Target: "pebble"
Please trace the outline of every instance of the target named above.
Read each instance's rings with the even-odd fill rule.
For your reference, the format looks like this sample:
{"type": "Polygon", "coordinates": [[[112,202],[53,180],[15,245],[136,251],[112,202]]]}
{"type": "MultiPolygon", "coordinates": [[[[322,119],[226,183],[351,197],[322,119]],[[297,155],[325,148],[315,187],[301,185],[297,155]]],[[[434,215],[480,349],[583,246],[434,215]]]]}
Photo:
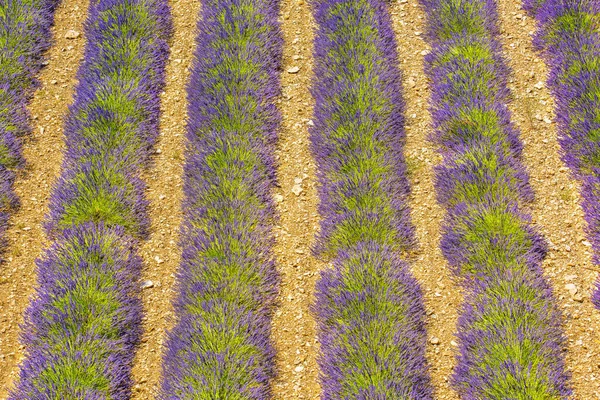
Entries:
{"type": "Polygon", "coordinates": [[[580,294],[576,294],[572,296],[572,300],[576,302],[582,303],[584,301],[584,297],[580,294]]]}
{"type": "Polygon", "coordinates": [[[537,89],[542,89],[544,87],[544,83],[543,81],[539,81],[533,86],[537,89]]]}
{"type": "Polygon", "coordinates": [[[421,51],[421,52],[420,54],[424,56],[428,55],[430,52],[430,51],[426,49],[426,50],[421,51]]]}
{"type": "Polygon", "coordinates": [[[294,178],[294,183],[297,184],[301,184],[303,181],[303,179],[301,178],[294,178]]]}
{"type": "Polygon", "coordinates": [[[154,283],[150,280],[145,280],[147,281],[142,282],[140,286],[141,289],[146,289],[154,287],[154,283]]]}
{"type": "Polygon", "coordinates": [[[314,126],[315,125],[313,120],[308,120],[307,125],[312,126],[314,126]]]}
{"type": "Polygon", "coordinates": [[[274,197],[274,199],[276,203],[280,203],[283,202],[284,198],[281,194],[275,194],[274,197]]]}
{"type": "Polygon", "coordinates": [[[164,262],[164,260],[162,260],[159,256],[155,256],[155,258],[154,258],[157,263],[160,264],[164,262]]]}
{"type": "Polygon", "coordinates": [[[432,337],[430,340],[430,343],[434,345],[436,345],[440,344],[440,339],[436,337],[432,337]]]}
{"type": "Polygon", "coordinates": [[[298,196],[302,193],[303,189],[299,184],[295,184],[292,188],[291,191],[297,196],[298,196]]]}
{"type": "Polygon", "coordinates": [[[567,283],[569,284],[565,284],[565,289],[569,291],[569,292],[572,296],[576,294],[578,291],[578,289],[576,285],[572,283],[567,283]]]}
{"type": "Polygon", "coordinates": [[[303,365],[299,365],[295,367],[294,371],[297,372],[302,372],[304,370],[304,366],[303,365]]]}
{"type": "Polygon", "coordinates": [[[295,66],[290,68],[286,71],[291,74],[295,74],[299,72],[300,68],[297,66],[295,66]]]}
{"type": "Polygon", "coordinates": [[[56,80],[52,80],[49,82],[53,85],[55,85],[59,82],[56,80]]]}
{"type": "Polygon", "coordinates": [[[552,120],[548,117],[544,117],[543,120],[545,123],[550,124],[552,123],[552,120]]]}
{"type": "Polygon", "coordinates": [[[68,30],[65,35],[65,38],[68,39],[77,39],[80,35],[81,34],[77,31],[73,30],[68,30]]]}

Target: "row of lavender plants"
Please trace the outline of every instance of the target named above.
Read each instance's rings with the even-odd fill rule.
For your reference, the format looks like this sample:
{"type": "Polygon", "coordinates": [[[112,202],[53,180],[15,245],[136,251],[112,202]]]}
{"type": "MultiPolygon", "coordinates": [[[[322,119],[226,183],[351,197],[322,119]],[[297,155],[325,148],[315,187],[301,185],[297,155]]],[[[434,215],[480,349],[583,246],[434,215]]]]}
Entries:
{"type": "MultiPolygon", "coordinates": [[[[599,112],[600,106],[600,3],[592,0],[526,0],[524,4],[526,9],[536,17],[539,27],[534,43],[545,55],[551,70],[548,83],[556,99],[556,112],[563,158],[577,179],[581,181],[582,206],[587,224],[587,234],[594,250],[594,263],[600,266],[600,116],[599,112]]],[[[592,299],[597,308],[600,308],[600,279],[597,284],[592,299]]]]}
{"type": "Polygon", "coordinates": [[[197,46],[191,80],[188,86],[189,117],[184,175],[184,221],[181,227],[182,259],[178,274],[175,327],[168,333],[159,399],[267,399],[272,397],[270,386],[274,371],[274,350],[270,336],[272,315],[278,291],[278,276],[274,263],[272,247],[274,242],[272,228],[276,218],[272,190],[276,184],[274,150],[280,118],[274,102],[279,92],[278,72],[282,55],[282,39],[278,20],[278,0],[209,0],[203,3],[198,28],[197,46]]]}
{"type": "Polygon", "coordinates": [[[316,101],[314,126],[311,131],[312,150],[318,165],[321,228],[316,251],[332,263],[332,267],[323,272],[317,286],[315,310],[321,347],[320,366],[323,399],[431,399],[432,393],[425,355],[426,337],[421,289],[400,256],[414,245],[414,234],[407,203],[409,187],[403,149],[405,139],[404,110],[396,45],[386,4],[381,0],[316,0],[313,5],[316,22],[314,97],[316,101]]]}
{"type": "Polygon", "coordinates": [[[533,194],[528,182],[528,176],[521,163],[521,144],[518,132],[512,124],[506,105],[509,93],[507,87],[507,68],[497,38],[498,34],[496,9],[494,0],[421,0],[428,14],[428,37],[433,50],[426,58],[426,70],[432,82],[431,110],[434,123],[433,141],[438,145],[444,162],[436,168],[436,188],[439,202],[447,209],[441,246],[444,254],[464,288],[465,298],[458,322],[459,353],[452,383],[463,399],[566,399],[570,393],[562,352],[564,345],[561,316],[549,283],[544,277],[541,264],[546,252],[545,242],[533,227],[528,216],[522,209],[522,203],[532,200],[533,194]]]}
{"type": "Polygon", "coordinates": [[[4,250],[6,243],[5,233],[10,215],[19,205],[19,201],[12,188],[16,170],[23,167],[24,161],[21,150],[21,138],[31,130],[27,105],[35,89],[39,86],[36,76],[43,64],[43,54],[50,44],[50,28],[54,19],[54,12],[59,0],[5,0],[0,5],[0,253],[4,250]]]}
{"type": "Polygon", "coordinates": [[[47,231],[54,242],[38,263],[38,288],[26,313],[23,338],[27,355],[21,367],[19,383],[9,398],[14,400],[37,399],[125,399],[129,397],[131,386],[130,370],[135,346],[140,336],[141,306],[137,292],[141,262],[136,253],[139,241],[147,235],[148,223],[142,183],[138,177],[141,167],[149,161],[149,154],[158,132],[159,100],[167,54],[166,40],[170,32],[169,11],[164,0],[91,0],[85,32],[88,41],[73,104],[70,108],[65,126],[66,146],[61,175],[51,194],[47,231]]]}

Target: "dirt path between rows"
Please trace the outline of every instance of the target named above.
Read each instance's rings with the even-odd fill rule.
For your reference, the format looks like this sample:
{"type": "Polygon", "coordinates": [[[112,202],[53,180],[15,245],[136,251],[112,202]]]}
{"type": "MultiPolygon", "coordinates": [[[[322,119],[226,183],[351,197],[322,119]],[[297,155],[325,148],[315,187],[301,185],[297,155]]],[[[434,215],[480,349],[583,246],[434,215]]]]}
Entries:
{"type": "Polygon", "coordinates": [[[426,18],[417,0],[400,0],[391,3],[391,12],[398,43],[399,62],[403,75],[404,94],[406,105],[406,121],[407,140],[405,149],[409,170],[412,193],[410,205],[412,212],[412,219],[416,229],[419,245],[413,260],[413,273],[422,286],[427,310],[427,327],[429,338],[427,350],[427,357],[430,364],[432,381],[438,399],[458,399],[457,394],[449,387],[449,378],[455,363],[456,342],[454,336],[458,310],[462,302],[461,290],[455,282],[439,247],[444,210],[438,204],[435,196],[433,167],[440,163],[441,159],[432,143],[428,139],[431,129],[431,119],[428,108],[431,91],[424,70],[424,57],[430,49],[424,37],[426,18]]]}
{"type": "Polygon", "coordinates": [[[72,96],[76,82],[75,77],[84,49],[83,25],[89,3],[85,0],[63,0],[55,15],[55,25],[52,30],[55,41],[47,54],[48,65],[40,73],[41,86],[34,95],[29,107],[32,117],[33,134],[24,141],[23,150],[28,166],[16,180],[15,191],[22,203],[20,210],[11,218],[7,236],[9,243],[6,263],[0,266],[0,398],[6,398],[18,374],[18,363],[23,359],[23,347],[19,343],[20,325],[23,321],[23,313],[36,286],[35,260],[48,245],[42,226],[47,211],[49,195],[53,184],[59,173],[64,146],[63,127],[68,105],[72,102],[72,96]],[[66,39],[65,34],[72,29],[82,34],[75,39],[66,39]]]}
{"type": "Polygon", "coordinates": [[[140,283],[146,288],[142,292],[144,311],[143,325],[144,333],[134,361],[133,376],[135,381],[132,399],[146,400],[153,398],[157,391],[161,372],[162,346],[166,336],[166,330],[172,326],[173,316],[172,301],[175,295],[175,274],[179,265],[181,252],[178,243],[179,226],[181,222],[182,180],[186,123],[187,102],[186,87],[190,74],[196,35],[196,22],[199,15],[201,2],[197,0],[170,0],[174,32],[170,44],[171,50],[170,57],[166,67],[166,85],[161,96],[161,106],[160,137],[155,148],[154,165],[142,176],[148,187],[146,195],[150,202],[151,236],[149,240],[143,243],[140,253],[144,260],[144,267],[140,283]]]}
{"type": "Polygon", "coordinates": [[[510,85],[513,95],[513,100],[509,107],[513,113],[513,120],[521,130],[521,136],[524,143],[524,161],[531,177],[531,182],[536,194],[536,201],[530,207],[534,221],[550,243],[550,251],[544,265],[547,276],[551,279],[561,307],[567,319],[565,326],[568,342],[567,365],[573,374],[572,381],[575,394],[573,399],[588,400],[600,398],[600,374],[598,361],[600,357],[600,313],[594,309],[590,301],[590,290],[597,274],[588,268],[594,268],[591,262],[591,248],[585,238],[583,213],[580,206],[579,185],[570,175],[566,167],[560,159],[556,124],[552,122],[554,115],[554,102],[545,83],[548,71],[540,55],[532,47],[531,34],[535,29],[535,21],[523,11],[519,2],[514,0],[499,0],[499,12],[502,32],[501,39],[513,73],[510,85]],[[573,294],[573,287],[565,285],[575,285],[577,292],[573,294]]]}
{"type": "Polygon", "coordinates": [[[312,74],[312,50],[314,22],[309,4],[303,0],[289,0],[281,2],[281,21],[285,44],[281,79],[282,93],[278,106],[282,116],[277,155],[279,188],[274,193],[280,218],[279,223],[275,230],[276,238],[275,254],[277,266],[281,276],[281,285],[279,299],[280,304],[273,321],[273,338],[277,353],[276,359],[278,375],[273,385],[274,398],[282,400],[295,399],[318,399],[320,395],[316,358],[318,350],[315,319],[309,309],[314,299],[314,288],[323,264],[312,256],[311,249],[319,222],[317,210],[318,199],[316,189],[316,167],[310,152],[308,128],[311,121],[314,102],[309,91],[312,74]]]}

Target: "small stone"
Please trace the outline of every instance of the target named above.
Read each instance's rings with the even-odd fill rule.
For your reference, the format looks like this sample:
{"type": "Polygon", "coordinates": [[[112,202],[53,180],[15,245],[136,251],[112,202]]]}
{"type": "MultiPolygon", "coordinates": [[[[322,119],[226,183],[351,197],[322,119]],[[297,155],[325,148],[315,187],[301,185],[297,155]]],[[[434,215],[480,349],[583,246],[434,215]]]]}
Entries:
{"type": "Polygon", "coordinates": [[[591,247],[591,243],[589,241],[585,240],[584,239],[581,243],[585,246],[587,247],[591,247]]]}
{"type": "Polygon", "coordinates": [[[141,289],[146,289],[154,287],[154,283],[150,280],[145,280],[147,281],[142,282],[140,286],[141,289]]]}
{"type": "Polygon", "coordinates": [[[53,85],[55,85],[59,82],[56,80],[52,80],[49,82],[53,85]]]}
{"type": "Polygon", "coordinates": [[[301,184],[303,182],[302,178],[294,178],[294,183],[297,184],[301,184]]]}
{"type": "Polygon", "coordinates": [[[299,184],[295,184],[292,188],[291,191],[297,196],[298,196],[302,193],[303,189],[299,184]]]}
{"type": "Polygon", "coordinates": [[[159,200],[164,200],[166,197],[166,195],[162,194],[160,195],[159,196],[159,200]]]}
{"type": "Polygon", "coordinates": [[[299,72],[300,68],[297,66],[295,66],[290,68],[286,71],[290,74],[295,74],[299,72]]]}
{"type": "Polygon", "coordinates": [[[81,34],[77,31],[73,30],[68,30],[65,35],[65,38],[68,39],[77,39],[80,35],[81,34]]]}
{"type": "Polygon", "coordinates": [[[584,297],[580,294],[576,294],[572,296],[572,300],[576,302],[583,303],[584,299],[584,297]]]}
{"type": "Polygon", "coordinates": [[[575,295],[578,291],[578,289],[575,284],[571,283],[567,283],[569,284],[565,284],[565,289],[568,290],[571,295],[575,295]]]}
{"type": "Polygon", "coordinates": [[[300,55],[295,55],[292,57],[294,60],[298,60],[302,58],[300,55]]]}
{"type": "Polygon", "coordinates": [[[281,194],[275,194],[274,197],[274,199],[276,203],[280,203],[283,202],[284,198],[281,194]]]}
{"type": "Polygon", "coordinates": [[[542,89],[544,86],[544,82],[542,81],[538,81],[534,86],[534,88],[538,89],[542,89]]]}
{"type": "Polygon", "coordinates": [[[314,121],[312,120],[308,120],[307,125],[311,126],[315,126],[314,121]]]}
{"type": "Polygon", "coordinates": [[[24,231],[28,231],[31,230],[31,227],[24,227],[23,229],[24,231]]]}
{"type": "Polygon", "coordinates": [[[544,117],[543,120],[545,123],[550,124],[552,123],[552,120],[548,117],[544,117]]]}
{"type": "Polygon", "coordinates": [[[457,342],[453,340],[452,342],[451,340],[451,345],[455,347],[458,347],[458,343],[457,342]]]}
{"type": "Polygon", "coordinates": [[[423,33],[420,31],[416,31],[413,33],[417,36],[419,36],[423,33]]]}
{"type": "Polygon", "coordinates": [[[424,56],[428,55],[429,53],[430,55],[430,51],[426,49],[426,50],[421,51],[421,53],[420,54],[424,56]]]}
{"type": "Polygon", "coordinates": [[[439,345],[440,343],[440,339],[436,337],[432,337],[430,340],[430,343],[434,345],[439,345]]]}
{"type": "Polygon", "coordinates": [[[298,373],[303,371],[304,370],[304,366],[303,365],[299,365],[295,367],[294,371],[298,373]]]}
{"type": "Polygon", "coordinates": [[[416,83],[413,77],[410,77],[407,81],[408,86],[412,88],[414,88],[416,85],[416,83]]]}
{"type": "Polygon", "coordinates": [[[164,260],[162,260],[159,256],[155,256],[154,258],[157,263],[160,264],[164,262],[164,260]]]}

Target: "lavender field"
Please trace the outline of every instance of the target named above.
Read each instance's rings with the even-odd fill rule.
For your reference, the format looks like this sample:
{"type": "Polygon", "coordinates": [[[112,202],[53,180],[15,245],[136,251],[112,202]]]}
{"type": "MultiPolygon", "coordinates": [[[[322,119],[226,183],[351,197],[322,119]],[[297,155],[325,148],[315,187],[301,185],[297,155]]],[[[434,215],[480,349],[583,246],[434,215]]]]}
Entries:
{"type": "Polygon", "coordinates": [[[600,400],[600,91],[600,2],[589,0],[0,0],[0,400],[193,400],[312,399],[333,400],[600,400]]]}

